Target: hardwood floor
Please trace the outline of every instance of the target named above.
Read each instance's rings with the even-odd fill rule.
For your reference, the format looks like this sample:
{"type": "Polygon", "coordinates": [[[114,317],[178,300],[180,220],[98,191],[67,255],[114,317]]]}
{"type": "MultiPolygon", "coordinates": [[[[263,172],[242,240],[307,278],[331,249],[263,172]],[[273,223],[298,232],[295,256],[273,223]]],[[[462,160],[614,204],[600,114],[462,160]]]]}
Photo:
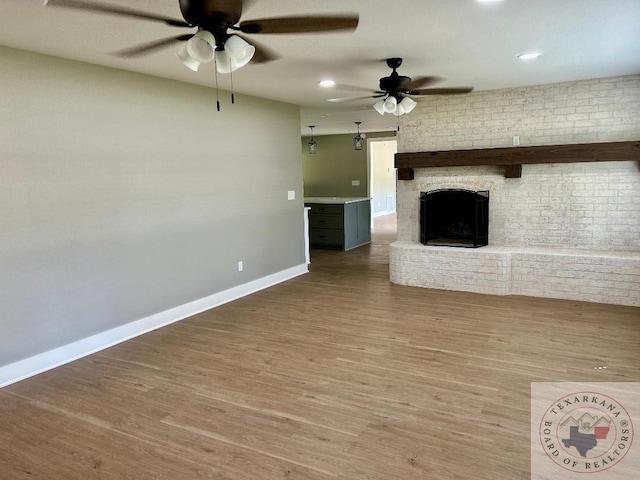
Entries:
{"type": "Polygon", "coordinates": [[[0,478],[5,479],[304,479],[313,480],[342,479],[530,479],[530,382],[553,381],[640,382],[640,308],[523,297],[502,297],[397,286],[388,281],[388,243],[394,239],[393,228],[376,229],[373,244],[347,252],[312,250],[311,273],[0,390],[0,478]]]}

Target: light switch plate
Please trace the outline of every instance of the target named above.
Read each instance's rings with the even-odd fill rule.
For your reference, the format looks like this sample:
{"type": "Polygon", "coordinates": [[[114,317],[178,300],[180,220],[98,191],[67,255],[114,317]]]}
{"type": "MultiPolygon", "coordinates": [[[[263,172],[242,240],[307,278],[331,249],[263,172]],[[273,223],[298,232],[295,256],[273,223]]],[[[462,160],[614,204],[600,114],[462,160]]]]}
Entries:
{"type": "Polygon", "coordinates": [[[294,200],[295,198],[295,191],[288,191],[288,200],[294,200]]]}

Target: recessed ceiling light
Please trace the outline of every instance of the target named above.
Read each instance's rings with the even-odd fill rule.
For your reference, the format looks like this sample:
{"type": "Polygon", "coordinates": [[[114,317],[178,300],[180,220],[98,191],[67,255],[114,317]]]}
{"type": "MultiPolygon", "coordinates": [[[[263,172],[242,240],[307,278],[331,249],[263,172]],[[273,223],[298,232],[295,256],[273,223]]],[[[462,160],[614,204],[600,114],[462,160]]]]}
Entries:
{"type": "Polygon", "coordinates": [[[530,53],[525,53],[518,55],[518,58],[522,60],[532,60],[537,59],[540,55],[540,53],[536,52],[528,52],[530,53]]]}
{"type": "Polygon", "coordinates": [[[475,0],[478,1],[480,3],[496,3],[503,0],[475,0]]]}
{"type": "Polygon", "coordinates": [[[330,79],[323,79],[318,83],[320,87],[325,88],[329,88],[334,87],[336,82],[334,80],[330,79]]]}

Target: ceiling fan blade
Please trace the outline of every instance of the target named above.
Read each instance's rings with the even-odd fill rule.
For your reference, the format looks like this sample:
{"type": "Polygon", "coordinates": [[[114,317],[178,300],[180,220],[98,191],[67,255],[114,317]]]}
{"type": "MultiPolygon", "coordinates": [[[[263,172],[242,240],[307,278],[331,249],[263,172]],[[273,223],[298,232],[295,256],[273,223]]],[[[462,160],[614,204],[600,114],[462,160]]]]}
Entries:
{"type": "Polygon", "coordinates": [[[107,14],[123,16],[147,20],[158,21],[172,26],[181,27],[192,27],[188,23],[168,17],[153,14],[133,9],[122,7],[101,5],[79,0],[45,0],[44,6],[51,6],[76,9],[107,14]]]}
{"type": "Polygon", "coordinates": [[[337,84],[332,88],[344,90],[357,91],[373,93],[384,93],[379,91],[374,92],[369,88],[355,86],[344,84],[337,84]]]}
{"type": "Polygon", "coordinates": [[[185,41],[191,38],[194,34],[188,34],[184,35],[181,35],[150,42],[144,44],[121,50],[111,53],[115,56],[127,58],[142,56],[167,47],[179,41],[185,41]]]}
{"type": "Polygon", "coordinates": [[[434,88],[420,89],[407,92],[406,94],[414,96],[441,95],[450,94],[464,94],[469,93],[473,91],[473,87],[454,87],[450,88],[434,88]]]}
{"type": "Polygon", "coordinates": [[[255,51],[254,55],[251,60],[252,64],[264,63],[276,60],[282,57],[273,50],[256,41],[253,39],[249,40],[243,36],[235,34],[255,47],[255,51]]]}
{"type": "Polygon", "coordinates": [[[441,78],[436,76],[421,76],[419,77],[415,77],[404,87],[408,90],[414,90],[425,87],[428,85],[439,82],[445,80],[441,78]]]}
{"type": "Polygon", "coordinates": [[[383,97],[385,95],[383,94],[378,94],[374,95],[370,95],[358,97],[353,97],[333,98],[327,99],[328,102],[335,103],[342,103],[361,100],[375,98],[383,97]]]}
{"type": "Polygon", "coordinates": [[[250,11],[251,9],[258,0],[243,0],[242,3],[242,14],[244,14],[250,11]]]}
{"type": "Polygon", "coordinates": [[[242,22],[239,26],[241,32],[253,34],[257,33],[264,34],[283,34],[306,33],[322,32],[345,31],[351,31],[355,30],[359,22],[359,18],[358,14],[347,14],[343,15],[313,16],[300,16],[284,17],[260,19],[242,22]]]}

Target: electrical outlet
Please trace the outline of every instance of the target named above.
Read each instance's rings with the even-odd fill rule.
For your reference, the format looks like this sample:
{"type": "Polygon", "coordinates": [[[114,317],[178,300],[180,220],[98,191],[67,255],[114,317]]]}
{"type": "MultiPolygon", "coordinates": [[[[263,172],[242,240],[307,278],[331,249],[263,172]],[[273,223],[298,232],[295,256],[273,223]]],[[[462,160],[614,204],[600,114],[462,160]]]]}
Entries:
{"type": "Polygon", "coordinates": [[[513,139],[513,146],[519,146],[520,144],[520,137],[518,135],[514,135],[512,141],[513,139]]]}
{"type": "Polygon", "coordinates": [[[238,261],[237,265],[238,271],[238,272],[242,272],[243,270],[243,261],[238,261]]]}
{"type": "Polygon", "coordinates": [[[293,191],[288,191],[288,200],[295,200],[295,190],[293,191]]]}
{"type": "Polygon", "coordinates": [[[358,180],[352,180],[352,183],[351,181],[352,186],[360,186],[360,181],[358,180]]]}

